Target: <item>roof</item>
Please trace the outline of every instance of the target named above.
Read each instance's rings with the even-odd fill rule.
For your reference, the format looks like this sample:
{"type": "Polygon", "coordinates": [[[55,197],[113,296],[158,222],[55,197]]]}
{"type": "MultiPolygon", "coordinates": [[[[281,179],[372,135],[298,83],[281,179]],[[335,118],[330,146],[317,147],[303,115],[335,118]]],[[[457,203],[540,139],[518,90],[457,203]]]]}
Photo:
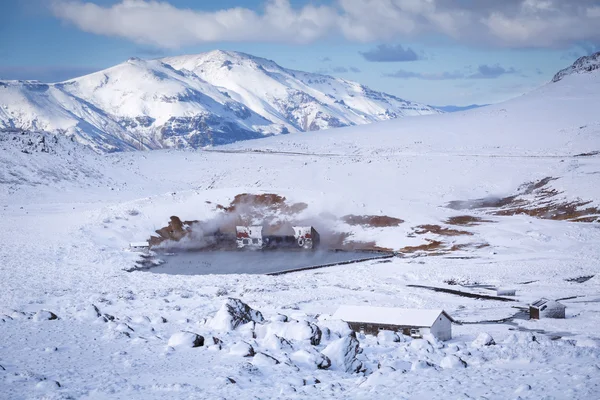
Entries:
{"type": "Polygon", "coordinates": [[[402,326],[431,327],[441,314],[445,315],[449,320],[454,321],[444,310],[410,309],[386,307],[358,306],[349,306],[345,305],[340,307],[333,316],[333,318],[342,320],[348,322],[358,322],[380,324],[386,324],[402,326]]]}
{"type": "Polygon", "coordinates": [[[531,303],[531,307],[538,308],[543,307],[541,306],[546,305],[550,307],[557,307],[566,308],[566,306],[556,301],[545,298],[541,298],[541,299],[535,301],[531,303]]]}
{"type": "Polygon", "coordinates": [[[130,247],[149,247],[149,243],[147,242],[132,242],[131,244],[130,242],[130,247]]]}

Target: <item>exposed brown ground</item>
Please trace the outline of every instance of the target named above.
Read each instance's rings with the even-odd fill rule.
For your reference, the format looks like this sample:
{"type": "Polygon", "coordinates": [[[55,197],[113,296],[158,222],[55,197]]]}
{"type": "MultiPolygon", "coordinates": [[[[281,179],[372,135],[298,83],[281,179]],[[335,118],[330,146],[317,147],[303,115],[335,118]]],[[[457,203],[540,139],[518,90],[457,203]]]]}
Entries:
{"type": "Polygon", "coordinates": [[[479,217],[468,215],[464,215],[462,216],[456,216],[448,218],[445,223],[449,225],[464,226],[475,226],[484,223],[493,223],[494,221],[484,219],[479,217]]]}
{"type": "Polygon", "coordinates": [[[366,215],[347,215],[343,217],[342,216],[342,220],[349,225],[354,226],[358,225],[370,227],[394,227],[398,226],[404,222],[403,220],[398,218],[386,216],[366,215]]]}
{"type": "Polygon", "coordinates": [[[429,239],[425,239],[428,243],[418,246],[408,246],[404,247],[399,250],[400,253],[408,253],[425,252],[429,252],[443,250],[444,246],[443,242],[429,239]]]}
{"type": "Polygon", "coordinates": [[[593,201],[581,199],[571,200],[564,199],[564,192],[551,187],[550,183],[558,178],[547,177],[538,181],[525,184],[520,187],[515,195],[501,198],[492,198],[463,201],[451,201],[447,207],[460,210],[467,209],[484,209],[491,214],[501,216],[526,215],[537,218],[578,222],[600,222],[600,209],[590,205],[593,201]]]}
{"type": "Polygon", "coordinates": [[[441,226],[439,225],[427,224],[429,225],[420,225],[414,228],[414,233],[420,235],[430,233],[443,236],[472,236],[473,233],[466,231],[458,230],[441,226]]]}
{"type": "Polygon", "coordinates": [[[180,240],[191,232],[191,225],[199,221],[181,221],[179,217],[175,216],[171,216],[168,225],[156,231],[159,236],[151,236],[149,242],[150,246],[155,246],[167,240],[176,241],[180,240]]]}

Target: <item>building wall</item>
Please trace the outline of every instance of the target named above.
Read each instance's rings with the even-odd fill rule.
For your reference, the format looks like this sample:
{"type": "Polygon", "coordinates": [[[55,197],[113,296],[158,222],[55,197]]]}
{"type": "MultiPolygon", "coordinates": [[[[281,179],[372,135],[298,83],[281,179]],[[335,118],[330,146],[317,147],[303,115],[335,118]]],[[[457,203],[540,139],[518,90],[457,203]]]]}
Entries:
{"type": "Polygon", "coordinates": [[[437,319],[435,323],[431,326],[430,333],[434,336],[440,340],[450,340],[452,337],[452,325],[450,320],[442,313],[437,319]]]}
{"type": "Polygon", "coordinates": [[[447,340],[451,339],[451,321],[444,316],[441,316],[442,320],[436,322],[432,328],[428,328],[409,326],[405,326],[386,324],[373,324],[357,322],[347,322],[352,330],[358,333],[363,332],[363,333],[376,336],[380,330],[387,330],[397,332],[409,336],[416,336],[421,337],[422,335],[430,333],[440,340],[447,340]]]}

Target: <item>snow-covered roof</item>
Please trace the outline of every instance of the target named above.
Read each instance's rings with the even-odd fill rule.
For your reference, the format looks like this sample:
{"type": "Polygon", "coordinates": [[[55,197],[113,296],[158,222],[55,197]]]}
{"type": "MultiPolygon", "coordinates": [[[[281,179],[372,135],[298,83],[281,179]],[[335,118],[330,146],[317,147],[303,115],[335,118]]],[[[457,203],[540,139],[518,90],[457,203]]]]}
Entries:
{"type": "Polygon", "coordinates": [[[333,316],[334,319],[339,319],[348,322],[360,322],[378,324],[385,324],[403,326],[431,327],[442,313],[444,315],[453,322],[453,320],[444,310],[412,309],[397,308],[387,307],[357,306],[345,305],[340,307],[333,316]]]}
{"type": "Polygon", "coordinates": [[[145,242],[132,242],[130,243],[130,247],[149,247],[149,243],[147,241],[145,242]]]}
{"type": "Polygon", "coordinates": [[[531,302],[531,307],[538,308],[542,307],[543,305],[547,305],[548,307],[557,308],[566,308],[566,306],[556,301],[545,298],[540,298],[542,299],[537,300],[532,303],[531,302]]]}

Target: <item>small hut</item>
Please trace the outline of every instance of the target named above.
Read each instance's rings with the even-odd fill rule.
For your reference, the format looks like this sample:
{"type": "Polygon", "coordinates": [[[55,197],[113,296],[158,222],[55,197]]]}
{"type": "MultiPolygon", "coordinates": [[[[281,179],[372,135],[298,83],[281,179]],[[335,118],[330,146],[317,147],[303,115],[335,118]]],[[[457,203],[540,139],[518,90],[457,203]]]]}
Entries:
{"type": "Polygon", "coordinates": [[[565,314],[566,306],[556,301],[547,299],[546,298],[542,298],[530,304],[529,308],[530,312],[530,319],[552,318],[565,319],[565,314]]]}
{"type": "Polygon", "coordinates": [[[145,252],[149,251],[150,247],[150,246],[149,242],[145,241],[146,242],[134,242],[130,243],[129,247],[130,251],[139,252],[145,252]]]}

